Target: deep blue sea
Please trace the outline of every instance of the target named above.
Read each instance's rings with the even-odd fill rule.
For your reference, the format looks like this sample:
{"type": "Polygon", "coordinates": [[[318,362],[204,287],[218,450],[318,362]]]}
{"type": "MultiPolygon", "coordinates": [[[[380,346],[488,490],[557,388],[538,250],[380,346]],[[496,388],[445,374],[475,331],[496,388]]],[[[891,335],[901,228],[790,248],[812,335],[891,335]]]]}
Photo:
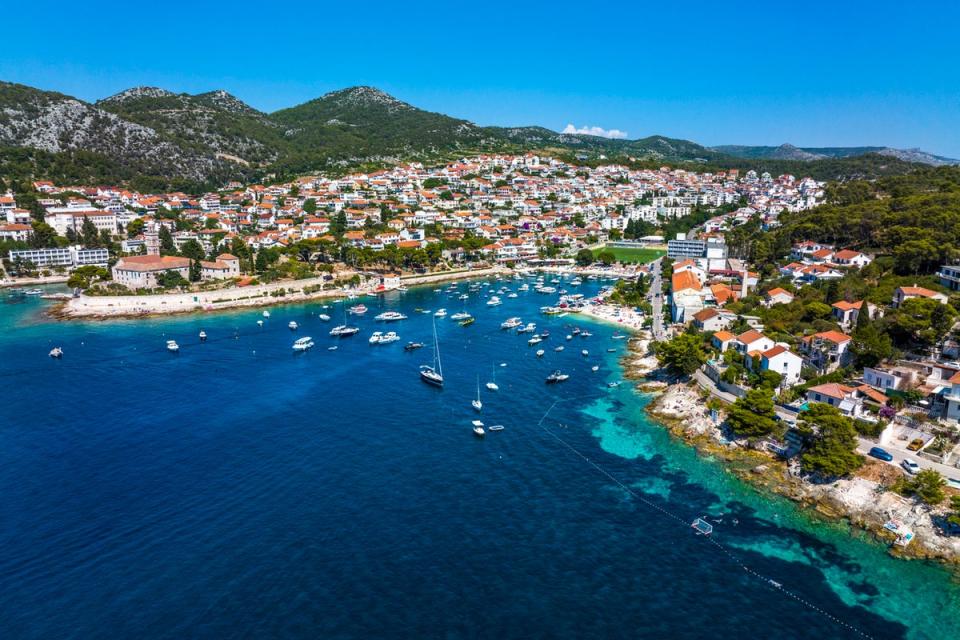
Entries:
{"type": "MultiPolygon", "coordinates": [[[[800,638],[960,638],[960,585],[937,565],[891,559],[884,548],[842,525],[811,518],[783,499],[760,494],[677,441],[643,414],[647,398],[626,384],[613,389],[623,342],[611,338],[615,328],[574,316],[548,319],[537,310],[554,299],[531,291],[491,308],[479,292],[464,303],[426,286],[392,297],[363,299],[370,308],[356,337],[334,341],[319,313],[342,319],[341,303],[275,307],[260,328],[261,310],[109,322],[57,322],[43,317],[46,301],[3,298],[0,307],[0,635],[4,638],[800,638]],[[404,353],[406,340],[430,342],[432,317],[415,309],[469,310],[478,320],[467,328],[447,319],[437,321],[446,388],[430,388],[418,379],[418,365],[430,362],[430,349],[404,353]],[[498,328],[508,316],[520,316],[552,332],[541,360],[523,337],[498,328]],[[404,339],[391,345],[369,346],[376,312],[402,310],[410,319],[388,326],[404,339]],[[471,397],[495,374],[500,392],[482,390],[484,423],[506,426],[480,440],[471,433],[471,397]],[[706,513],[716,520],[712,540],[694,534],[688,523],[706,513]],[[297,356],[290,344],[308,334],[318,346],[297,356]],[[558,368],[572,376],[562,385],[545,385],[545,375],[558,368]],[[573,326],[588,328],[593,337],[564,340],[573,326]],[[181,343],[179,355],[164,350],[167,338],[181,343]],[[46,356],[53,345],[64,347],[62,361],[46,356]],[[196,338],[202,328],[211,336],[203,345],[196,338]]],[[[581,292],[594,293],[601,283],[587,281],[581,292]]]]}

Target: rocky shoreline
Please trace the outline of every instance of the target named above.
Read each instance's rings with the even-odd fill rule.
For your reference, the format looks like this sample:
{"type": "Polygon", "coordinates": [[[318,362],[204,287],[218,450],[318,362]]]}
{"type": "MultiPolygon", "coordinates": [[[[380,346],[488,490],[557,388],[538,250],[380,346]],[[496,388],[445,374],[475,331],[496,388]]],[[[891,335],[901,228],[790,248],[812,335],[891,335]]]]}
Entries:
{"type": "Polygon", "coordinates": [[[813,483],[792,472],[786,463],[769,452],[754,449],[741,442],[728,440],[722,429],[722,408],[720,424],[715,424],[711,417],[706,394],[694,382],[686,383],[668,379],[657,367],[655,358],[649,352],[649,338],[638,337],[630,343],[628,353],[621,361],[627,378],[635,382],[637,390],[658,394],[647,408],[647,413],[677,437],[703,454],[722,460],[730,472],[759,490],[772,492],[788,498],[822,518],[833,521],[845,520],[855,527],[868,532],[878,541],[889,545],[891,555],[906,558],[932,559],[960,565],[960,536],[945,536],[933,521],[939,514],[925,505],[886,489],[901,473],[893,466],[870,459],[853,477],[823,484],[813,483]],[[893,544],[897,536],[883,526],[892,519],[906,524],[915,536],[906,547],[893,544]]]}

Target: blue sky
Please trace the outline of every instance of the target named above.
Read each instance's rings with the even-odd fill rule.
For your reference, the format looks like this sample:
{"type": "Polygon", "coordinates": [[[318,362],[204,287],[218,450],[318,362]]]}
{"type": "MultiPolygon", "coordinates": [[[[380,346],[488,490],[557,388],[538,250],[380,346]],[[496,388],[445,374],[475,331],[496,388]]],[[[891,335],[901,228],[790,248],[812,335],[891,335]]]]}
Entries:
{"type": "Polygon", "coordinates": [[[0,58],[0,79],[56,90],[91,101],[137,84],[193,93],[222,87],[259,109],[269,111],[303,102],[331,90],[361,84],[377,86],[416,106],[491,125],[542,125],[559,131],[567,125],[621,130],[633,138],[656,134],[689,139],[705,144],[795,144],[799,146],[882,145],[912,147],[960,158],[960,53],[952,36],[960,15],[960,3],[861,1],[785,3],[709,2],[551,3],[486,1],[482,3],[426,2],[204,2],[127,3],[113,2],[66,3],[38,1],[12,3],[3,9],[5,40],[0,58]]]}

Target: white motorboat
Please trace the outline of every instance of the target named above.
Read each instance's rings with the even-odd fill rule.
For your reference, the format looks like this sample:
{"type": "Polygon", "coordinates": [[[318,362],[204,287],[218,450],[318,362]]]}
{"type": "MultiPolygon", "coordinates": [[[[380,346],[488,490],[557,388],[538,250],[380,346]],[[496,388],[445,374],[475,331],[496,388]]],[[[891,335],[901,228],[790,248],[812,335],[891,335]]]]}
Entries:
{"type": "Polygon", "coordinates": [[[338,347],[337,345],[333,345],[333,346],[328,347],[328,351],[334,351],[338,349],[338,347]]]}
{"type": "Polygon", "coordinates": [[[533,337],[528,340],[528,345],[533,346],[542,342],[542,338],[538,335],[534,335],[533,337]]]}
{"type": "Polygon", "coordinates": [[[443,380],[442,367],[439,350],[435,321],[434,320],[433,329],[434,344],[433,357],[433,365],[421,365],[419,373],[421,380],[430,385],[441,387],[443,386],[443,380]]]}
{"type": "Polygon", "coordinates": [[[581,351],[582,355],[586,357],[587,356],[589,355],[589,351],[585,349],[581,351]]]}
{"type": "Polygon", "coordinates": [[[48,353],[49,357],[56,358],[61,358],[63,354],[63,350],[59,347],[55,347],[48,353]]]}
{"type": "Polygon", "coordinates": [[[502,303],[501,299],[497,296],[493,296],[485,303],[489,306],[498,306],[502,304],[502,303]]]}
{"type": "Polygon", "coordinates": [[[199,333],[199,338],[201,342],[206,341],[207,337],[207,335],[205,331],[201,330],[199,333]]]}
{"type": "Polygon", "coordinates": [[[461,294],[459,297],[460,300],[466,300],[469,298],[468,294],[461,294]]]}
{"type": "Polygon", "coordinates": [[[522,320],[518,317],[512,317],[501,323],[500,327],[507,330],[512,329],[518,327],[522,325],[522,320]]]}
{"type": "Polygon", "coordinates": [[[595,366],[591,367],[591,370],[595,372],[599,370],[599,366],[597,365],[593,365],[595,366]]]}
{"type": "Polygon", "coordinates": [[[403,320],[408,318],[401,313],[394,311],[389,311],[378,314],[374,319],[380,321],[389,322],[403,320]]]}
{"type": "Polygon", "coordinates": [[[395,342],[400,340],[400,336],[396,332],[390,331],[382,335],[379,342],[381,344],[387,344],[395,342]]]}
{"type": "Polygon", "coordinates": [[[475,420],[471,422],[472,424],[474,434],[482,438],[485,434],[483,421],[475,420]]]}
{"type": "Polygon", "coordinates": [[[295,321],[290,321],[288,324],[288,328],[292,330],[297,330],[298,328],[298,323],[295,321]]]}
{"type": "Polygon", "coordinates": [[[555,350],[557,352],[561,352],[564,350],[564,346],[562,345],[555,347],[554,351],[555,350]]]}
{"type": "Polygon", "coordinates": [[[257,322],[258,326],[262,327],[264,323],[264,321],[262,320],[258,320],[257,322]]]}
{"type": "Polygon", "coordinates": [[[450,316],[452,320],[456,321],[465,320],[471,318],[471,314],[465,312],[457,312],[450,316]]]}
{"type": "Polygon", "coordinates": [[[573,335],[568,334],[567,336],[566,334],[566,340],[572,340],[573,335]]]}
{"type": "Polygon", "coordinates": [[[440,308],[442,309],[438,309],[434,314],[434,318],[435,317],[441,318],[447,316],[447,312],[444,308],[440,308]]]}
{"type": "Polygon", "coordinates": [[[268,310],[264,310],[261,315],[265,318],[269,318],[270,317],[270,313],[268,310]]]}
{"type": "Polygon", "coordinates": [[[31,296],[39,296],[43,294],[43,290],[39,289],[31,289],[24,291],[24,295],[31,296]]]}
{"type": "Polygon", "coordinates": [[[569,374],[564,374],[559,370],[558,370],[546,377],[546,383],[548,384],[557,383],[565,381],[569,379],[569,374]]]}
{"type": "Polygon", "coordinates": [[[536,351],[536,356],[538,357],[542,357],[545,353],[546,352],[542,349],[536,351]]]}
{"type": "Polygon", "coordinates": [[[311,337],[307,336],[298,339],[294,342],[292,347],[294,351],[301,352],[305,351],[313,347],[314,343],[311,337]]]}
{"type": "Polygon", "coordinates": [[[353,336],[361,330],[357,327],[353,327],[345,325],[340,325],[333,328],[328,334],[335,337],[346,337],[353,336]]]}
{"type": "Polygon", "coordinates": [[[179,352],[179,346],[176,341],[172,340],[168,340],[166,343],[166,347],[168,351],[173,352],[179,352]]]}
{"type": "Polygon", "coordinates": [[[375,331],[367,341],[371,344],[378,344],[383,335],[383,333],[379,331],[375,331]]]}
{"type": "Polygon", "coordinates": [[[321,314],[317,317],[319,317],[319,319],[326,322],[326,321],[330,321],[330,316],[326,314],[321,314]]]}
{"type": "Polygon", "coordinates": [[[477,411],[482,411],[483,404],[480,398],[480,393],[479,376],[477,376],[477,395],[476,399],[472,400],[471,404],[473,408],[477,411]]]}
{"type": "Polygon", "coordinates": [[[514,292],[512,292],[508,294],[507,297],[512,299],[514,298],[518,298],[518,294],[514,292]]]}
{"type": "Polygon", "coordinates": [[[365,314],[368,310],[366,306],[362,304],[358,304],[353,306],[348,309],[349,313],[353,315],[360,315],[365,314]]]}

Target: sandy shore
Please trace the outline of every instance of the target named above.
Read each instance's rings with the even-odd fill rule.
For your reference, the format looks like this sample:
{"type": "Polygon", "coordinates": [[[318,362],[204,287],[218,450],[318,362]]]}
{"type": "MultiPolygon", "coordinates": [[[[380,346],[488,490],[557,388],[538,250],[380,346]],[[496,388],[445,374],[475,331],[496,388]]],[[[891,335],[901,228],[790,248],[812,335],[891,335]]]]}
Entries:
{"type": "MultiPolygon", "coordinates": [[[[363,296],[377,293],[374,283],[362,284],[355,288],[334,287],[320,277],[295,281],[286,281],[246,287],[235,287],[209,291],[136,296],[91,296],[81,295],[53,308],[49,314],[62,319],[83,318],[102,319],[140,317],[185,313],[214,312],[225,309],[268,306],[344,297],[350,295],[363,296]],[[307,292],[303,290],[317,286],[331,286],[327,289],[307,292]]],[[[496,267],[482,270],[464,270],[402,277],[401,281],[404,286],[426,285],[455,280],[495,276],[508,272],[503,268],[496,267]]]]}
{"type": "Polygon", "coordinates": [[[814,510],[823,517],[836,520],[845,519],[884,542],[892,543],[897,537],[883,526],[887,522],[898,521],[914,533],[915,537],[907,547],[891,545],[891,554],[906,557],[932,558],[954,563],[960,562],[960,537],[943,535],[933,520],[945,514],[943,506],[932,508],[886,489],[901,474],[895,467],[871,460],[852,477],[825,484],[815,484],[791,471],[783,461],[769,453],[728,441],[720,426],[714,423],[697,385],[672,384],[648,406],[648,412],[675,435],[704,453],[724,460],[738,477],[752,484],[775,492],[814,510]]]}

